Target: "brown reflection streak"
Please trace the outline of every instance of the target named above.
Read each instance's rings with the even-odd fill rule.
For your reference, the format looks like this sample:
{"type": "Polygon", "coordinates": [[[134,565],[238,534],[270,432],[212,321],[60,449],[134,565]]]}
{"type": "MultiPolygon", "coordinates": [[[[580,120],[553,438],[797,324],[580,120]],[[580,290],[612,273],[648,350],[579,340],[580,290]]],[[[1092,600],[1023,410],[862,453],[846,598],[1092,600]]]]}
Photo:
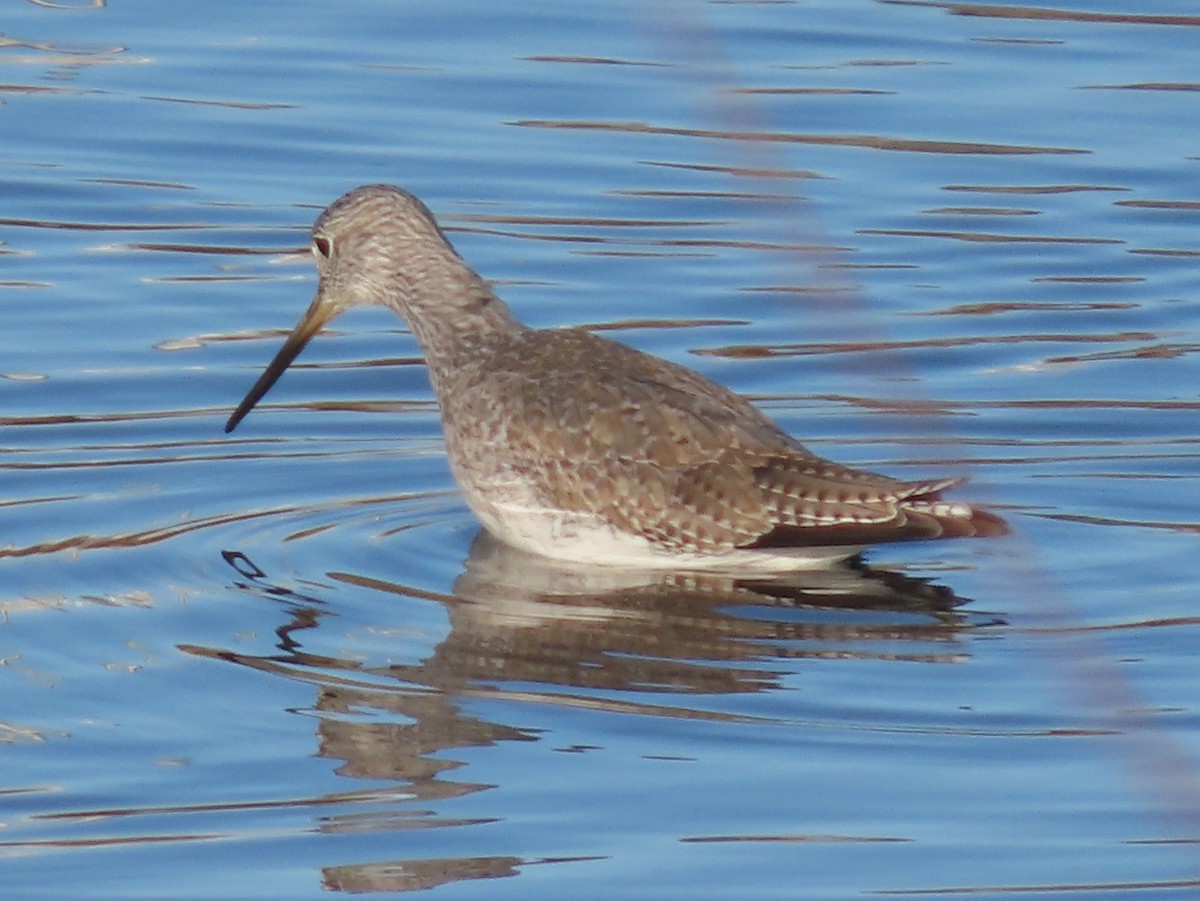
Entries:
{"type": "Polygon", "coordinates": [[[1055,46],[1065,44],[1064,40],[1059,39],[1037,38],[1019,38],[1013,37],[1009,38],[995,37],[977,37],[970,40],[983,43],[1027,46],[1055,46]]]}
{"type": "Polygon", "coordinates": [[[652,319],[626,319],[594,324],[584,324],[579,326],[595,332],[632,330],[630,329],[690,329],[708,327],[718,327],[743,326],[751,324],[749,320],[729,319],[708,319],[686,320],[652,319]]]}
{"type": "Polygon", "coordinates": [[[80,179],[85,183],[103,184],[127,187],[140,187],[190,191],[196,190],[196,186],[191,184],[174,182],[163,182],[140,179],[114,178],[104,177],[106,178],[92,178],[80,179]]]}
{"type": "Polygon", "coordinates": [[[128,245],[129,249],[178,253],[208,254],[223,255],[249,255],[262,256],[299,255],[307,253],[306,248],[297,247],[279,248],[252,248],[241,246],[230,246],[160,243],[132,243],[128,245]]]}
{"type": "Polygon", "coordinates": [[[1009,302],[985,302],[970,304],[962,304],[937,310],[920,311],[910,314],[916,316],[992,315],[1014,312],[1080,312],[1136,309],[1140,305],[1130,302],[1067,302],[1069,303],[1013,301],[1009,302]]]}
{"type": "Polygon", "coordinates": [[[799,356],[854,353],[872,353],[884,350],[910,350],[920,348],[943,348],[1003,344],[1044,343],[1106,343],[1155,340],[1158,336],[1147,332],[1123,332],[1108,334],[1052,334],[987,335],[947,338],[916,339],[905,341],[886,341],[767,345],[732,345],[715,348],[706,348],[693,351],[696,355],[732,358],[757,358],[769,356],[799,356]]]}
{"type": "Polygon", "coordinates": [[[80,534],[60,539],[23,546],[0,546],[0,559],[6,559],[55,554],[65,551],[82,551],[104,549],[142,547],[202,530],[271,517],[345,509],[407,501],[417,498],[438,496],[438,493],[426,494],[406,494],[375,496],[315,504],[281,506],[257,511],[213,515],[175,525],[109,535],[80,534]]]}
{"type": "Polygon", "coordinates": [[[1046,276],[1030,279],[1031,283],[1099,284],[1121,284],[1138,283],[1146,281],[1146,277],[1136,276],[1046,276]]]}
{"type": "Polygon", "coordinates": [[[1123,200],[1113,203],[1117,206],[1146,209],[1164,209],[1182,211],[1200,211],[1200,201],[1156,200],[1123,200]]]}
{"type": "Polygon", "coordinates": [[[817,843],[823,844],[892,843],[907,843],[915,839],[900,837],[805,834],[799,835],[740,835],[683,837],[678,840],[682,843],[697,844],[720,843],[817,843]]]}
{"type": "Polygon", "coordinates": [[[1072,184],[1052,185],[1042,185],[1008,186],[986,185],[951,184],[943,186],[943,190],[950,191],[997,194],[1040,195],[1049,195],[1093,191],[1102,191],[1125,192],[1131,189],[1126,187],[1114,186],[1072,184]]]}
{"type": "Polygon", "coordinates": [[[857,234],[867,235],[951,239],[969,242],[1004,243],[1067,244],[1104,244],[1111,245],[1126,243],[1121,239],[1086,237],[1073,237],[1030,235],[1014,235],[974,232],[906,229],[877,229],[870,228],[856,230],[857,234]]]}
{"type": "Polygon", "coordinates": [[[210,517],[182,526],[168,527],[107,536],[83,534],[67,538],[24,546],[0,546],[0,559],[18,558],[70,551],[139,547],[203,529],[235,522],[248,521],[262,517],[292,512],[300,508],[278,508],[274,510],[254,513],[232,514],[210,517]]]}
{"type": "Polygon", "coordinates": [[[256,671],[311,684],[328,691],[354,691],[375,697],[375,707],[384,707],[381,696],[386,693],[425,695],[428,691],[423,687],[414,689],[381,683],[368,677],[377,673],[366,669],[356,662],[306,653],[294,654],[284,659],[241,654],[231,651],[195,645],[179,644],[178,651],[198,657],[229,662],[248,667],[256,671]],[[346,671],[353,675],[339,675],[346,671]]]}
{"type": "Polygon", "coordinates": [[[791,96],[828,95],[836,96],[849,95],[894,95],[896,91],[876,89],[855,88],[809,87],[737,87],[726,89],[726,93],[767,96],[791,96]]]}
{"type": "Polygon", "coordinates": [[[1170,257],[1182,257],[1187,258],[1200,256],[1200,250],[1174,249],[1162,249],[1145,248],[1141,249],[1133,249],[1129,251],[1131,254],[1142,255],[1170,257]]]}
{"type": "Polygon", "coordinates": [[[839,262],[821,264],[820,268],[832,268],[855,271],[866,270],[889,270],[893,271],[900,270],[917,270],[922,268],[916,264],[904,263],[857,263],[839,262]]]}
{"type": "Polygon", "coordinates": [[[617,189],[610,192],[618,196],[641,197],[658,197],[696,199],[719,199],[723,200],[783,202],[798,201],[802,198],[793,194],[754,192],[658,189],[617,189]]]}
{"type": "Polygon", "coordinates": [[[130,412],[99,414],[52,414],[48,415],[0,417],[0,426],[45,426],[68,425],[84,423],[118,423],[150,420],[183,418],[197,416],[213,416],[223,411],[218,409],[210,410],[177,410],[150,412],[130,412]]]}
{"type": "Polygon", "coordinates": [[[857,248],[835,245],[805,244],[791,244],[744,240],[669,239],[655,242],[646,242],[657,246],[672,247],[702,247],[748,249],[762,251],[779,251],[791,253],[801,253],[854,252],[857,248]]]}
{"type": "Polygon", "coordinates": [[[199,223],[90,223],[8,218],[0,218],[0,226],[57,229],[81,231],[151,231],[212,230],[221,226],[199,223]]]}
{"type": "Polygon", "coordinates": [[[550,864],[590,862],[608,860],[606,856],[593,855],[529,859],[499,856],[487,857],[448,857],[429,859],[409,859],[323,868],[323,886],[330,890],[351,893],[406,892],[428,890],[447,883],[470,879],[496,878],[520,875],[518,868],[550,864]]]}
{"type": "Polygon", "coordinates": [[[642,160],[641,165],[680,169],[691,171],[725,174],[736,177],[762,179],[817,179],[827,177],[811,170],[775,168],[759,168],[751,167],[642,160]]]}
{"type": "Polygon", "coordinates": [[[574,56],[566,55],[536,55],[517,58],[523,61],[561,63],[605,65],[628,66],[667,68],[668,64],[660,62],[628,60],[608,57],[574,56]]]}
{"type": "Polygon", "coordinates": [[[601,236],[592,236],[572,234],[534,234],[519,232],[514,232],[498,229],[474,227],[465,227],[451,230],[475,234],[529,240],[555,242],[567,242],[591,244],[610,244],[621,243],[620,241],[601,236]]]}
{"type": "MultiPolygon", "coordinates": [[[[925,415],[945,415],[959,411],[966,412],[985,409],[1008,410],[1024,409],[1051,410],[1091,409],[1110,410],[1129,409],[1143,411],[1200,411],[1200,401],[1133,400],[1113,399],[1086,399],[992,400],[980,399],[957,401],[903,401],[844,395],[824,394],[799,397],[794,399],[810,399],[853,406],[865,409],[925,415]]],[[[1071,443],[1056,438],[1053,445],[1079,444],[1090,446],[1116,445],[1125,446],[1139,442],[1128,439],[1112,440],[1089,439],[1071,443]]],[[[1013,438],[1009,443],[1013,445],[1037,444],[1013,438]]],[[[997,443],[1000,439],[987,439],[991,443],[997,443]]],[[[1151,443],[1158,443],[1159,439],[1150,439],[1151,443]]]]}
{"type": "Polygon", "coordinates": [[[206,100],[201,99],[159,96],[142,96],[143,100],[216,107],[241,110],[262,111],[296,109],[301,108],[295,104],[265,103],[255,102],[206,100]]]}
{"type": "MultiPolygon", "coordinates": [[[[849,60],[838,65],[850,68],[868,68],[905,67],[928,66],[945,65],[947,64],[925,59],[867,59],[849,60]]],[[[806,68],[802,66],[794,68],[806,68]]]]}
{"type": "Polygon", "coordinates": [[[1185,410],[1200,411],[1200,401],[1130,400],[1108,399],[1102,400],[1084,399],[1026,400],[1013,400],[1003,401],[973,401],[971,406],[978,407],[1000,408],[1063,409],[1127,409],[1150,410],[1185,410]]]}
{"type": "Polygon", "coordinates": [[[562,217],[535,215],[459,214],[452,217],[446,217],[448,222],[481,222],[491,224],[514,224],[593,227],[600,228],[665,228],[726,226],[730,223],[726,220],[620,219],[585,217],[562,217]]]}
{"type": "Polygon", "coordinates": [[[21,841],[0,841],[0,848],[26,849],[41,848],[80,848],[134,845],[216,840],[230,837],[224,833],[183,833],[171,835],[155,834],[151,835],[80,839],[56,839],[21,841]]]}
{"type": "Polygon", "coordinates": [[[954,2],[943,2],[939,0],[879,0],[885,4],[940,8],[954,15],[1007,19],[1018,19],[1044,21],[1067,21],[1072,22],[1182,26],[1195,27],[1200,26],[1200,16],[1123,13],[1105,13],[1042,7],[1024,7],[954,2]]]}
{"type": "Polygon", "coordinates": [[[922,211],[926,214],[951,215],[1011,216],[1041,215],[1041,210],[1005,207],[942,207],[922,211]]]}
{"type": "Polygon", "coordinates": [[[98,92],[90,92],[82,89],[54,86],[14,84],[0,84],[0,93],[29,94],[52,93],[73,94],[100,93],[98,92]]]}
{"type": "Polygon", "coordinates": [[[209,803],[121,808],[105,808],[51,813],[33,814],[30,819],[60,821],[89,821],[122,818],[219,812],[250,811],[307,808],[322,806],[338,806],[350,804],[372,804],[411,800],[412,793],[408,791],[383,789],[338,793],[300,799],[209,803]]]}
{"type": "MultiPolygon", "coordinates": [[[[855,295],[855,289],[851,286],[840,286],[831,288],[820,285],[761,285],[759,286],[747,286],[737,289],[744,293],[780,293],[821,297],[831,297],[837,295],[855,295]]],[[[701,354],[703,351],[694,351],[701,354]]]]}
{"type": "Polygon", "coordinates": [[[1135,90],[1195,92],[1200,91],[1200,84],[1192,83],[1159,83],[1149,82],[1143,83],[1097,85],[1082,86],[1081,89],[1100,90],[1135,90]]]}
{"type": "Polygon", "coordinates": [[[0,500],[0,508],[22,506],[69,501],[78,501],[83,499],[83,495],[61,495],[53,496],[5,500],[0,500]]]}
{"type": "MultiPolygon", "coordinates": [[[[228,412],[226,408],[208,408],[204,409],[94,414],[62,414],[0,417],[0,426],[53,426],[86,423],[121,423],[199,417],[224,416],[228,412]]],[[[384,412],[424,411],[436,410],[436,402],[430,401],[366,401],[279,403],[263,405],[258,408],[384,412]]],[[[404,358],[394,358],[380,361],[361,361],[348,364],[298,364],[291,368],[353,368],[361,366],[385,366],[417,364],[419,360],[404,358]]],[[[251,340],[250,337],[209,338],[211,340],[251,340]]],[[[229,444],[231,439],[214,439],[215,444],[229,444]]]]}
{"type": "MultiPolygon", "coordinates": [[[[601,236],[590,236],[574,234],[534,234],[476,227],[457,229],[477,234],[528,240],[586,244],[627,245],[641,247],[673,247],[728,248],[796,252],[851,251],[855,248],[826,245],[786,244],[769,242],[716,239],[622,239],[601,236]]],[[[778,198],[745,195],[745,199],[773,200],[778,198]]],[[[686,196],[695,197],[702,196],[696,192],[687,192],[686,196]]]]}
{"type": "Polygon", "coordinates": [[[640,122],[615,122],[572,120],[516,120],[505,123],[511,126],[573,130],[608,131],[768,143],[792,143],[831,146],[846,146],[895,151],[953,154],[971,154],[994,155],[1086,154],[1091,151],[1083,149],[967,142],[916,140],[869,135],[810,134],[699,129],[658,126],[640,122]]]}
{"type": "Polygon", "coordinates": [[[1016,627],[1012,631],[1030,634],[1076,634],[1093,632],[1098,633],[1133,631],[1157,628],[1166,628],[1189,627],[1200,625],[1200,616],[1193,616],[1108,624],[1052,627],[1016,627]]]}
{"type": "MultiPolygon", "coordinates": [[[[655,718],[676,719],[740,725],[765,724],[773,722],[769,718],[743,714],[736,714],[632,701],[624,701],[611,698],[598,698],[590,695],[565,693],[558,691],[543,691],[476,688],[462,692],[465,696],[501,698],[505,700],[533,704],[546,704],[551,706],[618,714],[650,716],[655,718]]],[[[931,656],[927,658],[904,658],[920,662],[952,662],[931,656]]],[[[625,689],[638,687],[632,684],[625,689]]]]}
{"type": "Polygon", "coordinates": [[[326,890],[350,893],[407,892],[428,890],[453,882],[516,876],[520,865],[524,863],[519,857],[453,857],[430,859],[412,859],[328,867],[322,869],[322,883],[326,890]]]}
{"type": "Polygon", "coordinates": [[[210,275],[180,276],[162,276],[145,278],[148,283],[157,284],[204,283],[223,282],[263,282],[276,280],[278,276],[264,275],[228,275],[212,274],[210,275]]]}
{"type": "Polygon", "coordinates": [[[1190,534],[1200,534],[1200,523],[1165,522],[1161,521],[1133,520],[1091,516],[1080,514],[1065,514],[1043,513],[1040,517],[1051,520],[1089,525],[1128,527],[1147,529],[1163,530],[1172,532],[1190,534]]]}
{"type": "Polygon", "coordinates": [[[1021,884],[965,886],[921,889],[878,889],[875,894],[893,896],[970,895],[1031,894],[1054,894],[1085,891],[1098,892],[1160,890],[1200,886],[1200,880],[1155,881],[1106,883],[1021,884]]]}
{"type": "Polygon", "coordinates": [[[623,259],[654,259],[658,258],[667,259],[712,259],[716,254],[695,252],[648,251],[607,249],[571,250],[572,254],[583,256],[608,257],[623,259]]]}
{"type": "Polygon", "coordinates": [[[1200,344],[1187,344],[1158,343],[1117,351],[1108,351],[1077,355],[1066,355],[1048,358],[1044,361],[1049,364],[1065,364],[1119,360],[1152,359],[1175,359],[1200,351],[1200,344]]]}

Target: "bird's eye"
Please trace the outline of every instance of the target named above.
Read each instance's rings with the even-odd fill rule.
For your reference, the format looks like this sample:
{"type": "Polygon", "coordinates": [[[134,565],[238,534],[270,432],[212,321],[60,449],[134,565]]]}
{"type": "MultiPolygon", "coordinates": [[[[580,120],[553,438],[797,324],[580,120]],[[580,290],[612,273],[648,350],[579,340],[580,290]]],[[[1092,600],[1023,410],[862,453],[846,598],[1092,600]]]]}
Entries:
{"type": "Polygon", "coordinates": [[[332,253],[332,243],[328,237],[321,235],[313,237],[312,244],[312,254],[322,260],[328,261],[332,253]]]}

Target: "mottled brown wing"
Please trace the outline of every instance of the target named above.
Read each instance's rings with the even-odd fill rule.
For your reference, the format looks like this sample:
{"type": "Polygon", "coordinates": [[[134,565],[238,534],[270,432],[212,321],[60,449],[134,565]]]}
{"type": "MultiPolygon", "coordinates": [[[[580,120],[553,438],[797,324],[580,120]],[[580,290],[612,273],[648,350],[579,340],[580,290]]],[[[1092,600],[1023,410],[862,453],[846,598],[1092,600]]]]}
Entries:
{"type": "Polygon", "coordinates": [[[757,484],[766,490],[772,510],[773,526],[742,547],[773,548],[796,546],[862,545],[888,541],[1006,534],[1007,528],[1001,519],[963,504],[942,501],[940,492],[959,483],[957,479],[910,482],[901,482],[870,473],[836,467],[841,472],[823,473],[797,459],[775,458],[755,470],[757,484]]]}
{"type": "Polygon", "coordinates": [[[738,547],[839,544],[913,537],[931,537],[941,529],[932,513],[938,491],[954,482],[908,483],[841,466],[811,454],[744,399],[696,373],[580,330],[529,332],[489,362],[488,384],[513,414],[490,442],[560,509],[596,512],[618,527],[671,546],[720,551],[738,547]]]}
{"type": "Polygon", "coordinates": [[[694,372],[582,330],[566,329],[554,331],[531,331],[506,344],[503,359],[493,367],[491,381],[506,393],[505,403],[518,401],[523,414],[512,422],[512,440],[536,436],[537,446],[526,450],[539,456],[563,456],[605,462],[615,459],[656,463],[668,468],[711,461],[729,447],[804,452],[796,442],[745,399],[694,372]],[[504,371],[504,377],[495,379],[496,370],[504,371]]]}

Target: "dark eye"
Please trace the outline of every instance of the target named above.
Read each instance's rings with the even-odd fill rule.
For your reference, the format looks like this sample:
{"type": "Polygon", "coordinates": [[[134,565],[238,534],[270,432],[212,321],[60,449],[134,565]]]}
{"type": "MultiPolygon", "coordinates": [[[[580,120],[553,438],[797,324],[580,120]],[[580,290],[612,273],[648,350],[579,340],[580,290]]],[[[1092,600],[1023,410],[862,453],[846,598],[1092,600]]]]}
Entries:
{"type": "Polygon", "coordinates": [[[322,235],[313,236],[312,247],[312,251],[314,255],[326,261],[330,259],[332,252],[332,243],[329,238],[322,235]]]}

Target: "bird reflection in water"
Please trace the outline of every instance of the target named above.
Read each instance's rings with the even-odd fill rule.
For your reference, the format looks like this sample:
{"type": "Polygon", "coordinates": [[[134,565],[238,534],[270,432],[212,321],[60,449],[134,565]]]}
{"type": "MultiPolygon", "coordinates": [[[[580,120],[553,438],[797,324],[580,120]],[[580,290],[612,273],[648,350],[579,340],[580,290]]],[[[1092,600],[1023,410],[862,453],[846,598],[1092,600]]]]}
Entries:
{"type": "MultiPolygon", "coordinates": [[[[680,694],[717,695],[777,689],[798,660],[838,658],[953,663],[965,659],[961,635],[997,620],[958,609],[965,601],[948,588],[852,560],[829,569],[747,579],[718,573],[650,572],[560,564],[511,549],[481,531],[450,594],[441,594],[360,573],[329,572],[324,579],[343,585],[443,604],[449,617],[449,631],[424,660],[379,666],[304,651],[304,631],[321,628],[330,603],[313,582],[300,589],[276,584],[243,554],[226,551],[225,559],[237,572],[236,588],[283,604],[291,617],[277,628],[278,653],[262,657],[212,647],[183,646],[193,655],[224,660],[314,685],[319,756],[342,761],[339,775],[403,784],[384,799],[378,791],[339,794],[335,802],[350,811],[323,817],[320,829],[330,830],[442,827],[476,822],[439,817],[424,809],[431,802],[493,787],[446,778],[459,765],[454,749],[539,739],[518,726],[478,718],[461,710],[464,698],[532,700],[604,711],[737,722],[740,715],[679,704],[680,694]],[[370,815],[353,810],[364,804],[374,809],[370,815]],[[389,800],[388,813],[378,812],[379,802],[389,800]]],[[[325,869],[327,887],[358,891],[410,890],[465,879],[514,874],[520,861],[504,858],[363,863],[325,869]]]]}

